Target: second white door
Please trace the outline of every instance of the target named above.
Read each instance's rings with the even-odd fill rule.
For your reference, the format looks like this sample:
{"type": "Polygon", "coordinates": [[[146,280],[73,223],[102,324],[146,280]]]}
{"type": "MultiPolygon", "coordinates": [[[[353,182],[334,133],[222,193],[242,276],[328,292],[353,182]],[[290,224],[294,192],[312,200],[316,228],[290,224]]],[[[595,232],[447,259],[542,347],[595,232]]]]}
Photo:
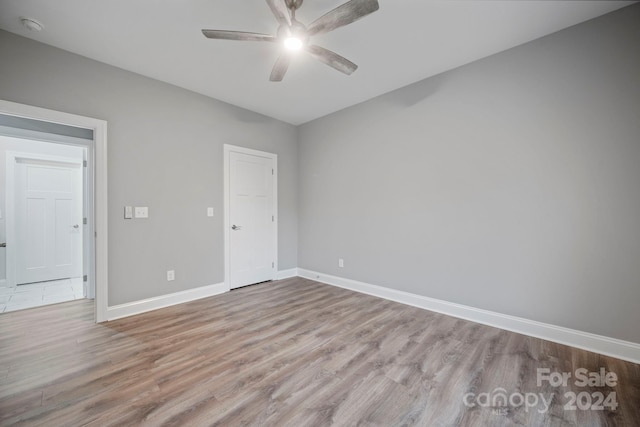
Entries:
{"type": "Polygon", "coordinates": [[[229,285],[231,289],[274,279],[275,269],[275,232],[274,185],[274,157],[249,154],[241,152],[229,151],[229,159],[229,264],[229,285]]]}
{"type": "Polygon", "coordinates": [[[16,194],[15,201],[17,246],[16,251],[16,284],[22,284],[82,276],[82,169],[80,165],[24,159],[19,159],[16,164],[15,171],[16,194]]]}

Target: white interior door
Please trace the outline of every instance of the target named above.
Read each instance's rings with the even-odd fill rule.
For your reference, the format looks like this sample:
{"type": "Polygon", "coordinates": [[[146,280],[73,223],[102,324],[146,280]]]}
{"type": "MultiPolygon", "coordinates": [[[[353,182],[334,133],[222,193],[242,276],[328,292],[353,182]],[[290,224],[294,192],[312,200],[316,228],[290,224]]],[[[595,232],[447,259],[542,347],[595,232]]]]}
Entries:
{"type": "Polygon", "coordinates": [[[27,159],[18,159],[15,169],[16,255],[16,284],[22,284],[82,276],[82,165],[27,159]]]}
{"type": "Polygon", "coordinates": [[[229,231],[229,285],[231,289],[274,279],[275,269],[275,235],[274,184],[274,158],[232,151],[229,155],[229,231]]]}

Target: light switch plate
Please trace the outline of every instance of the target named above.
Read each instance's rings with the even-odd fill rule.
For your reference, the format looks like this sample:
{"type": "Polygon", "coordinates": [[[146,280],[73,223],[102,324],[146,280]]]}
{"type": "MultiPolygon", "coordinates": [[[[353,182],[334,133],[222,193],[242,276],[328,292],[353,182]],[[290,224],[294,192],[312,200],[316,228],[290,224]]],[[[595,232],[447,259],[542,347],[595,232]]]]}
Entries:
{"type": "Polygon", "coordinates": [[[167,273],[167,281],[171,281],[175,280],[175,271],[173,270],[168,270],[167,273]]]}
{"type": "Polygon", "coordinates": [[[148,207],[135,207],[135,218],[148,218],[148,207]]]}
{"type": "Polygon", "coordinates": [[[213,217],[214,215],[214,208],[212,207],[208,207],[207,210],[207,216],[209,217],[213,217]]]}
{"type": "Polygon", "coordinates": [[[124,209],[124,219],[132,219],[133,217],[133,210],[132,206],[125,206],[124,209]]]}

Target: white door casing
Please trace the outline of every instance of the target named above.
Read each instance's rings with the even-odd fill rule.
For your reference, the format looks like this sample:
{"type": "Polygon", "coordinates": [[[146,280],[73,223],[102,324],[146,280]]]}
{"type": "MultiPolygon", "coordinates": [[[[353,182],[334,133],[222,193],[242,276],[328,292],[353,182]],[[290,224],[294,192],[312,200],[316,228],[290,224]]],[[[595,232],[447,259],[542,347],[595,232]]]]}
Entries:
{"type": "Polygon", "coordinates": [[[82,276],[82,242],[83,238],[82,211],[82,163],[71,160],[63,162],[21,158],[17,158],[15,170],[16,255],[16,284],[22,284],[82,276]]]}
{"type": "Polygon", "coordinates": [[[225,281],[230,289],[274,279],[277,268],[277,178],[276,171],[277,155],[269,153],[225,145],[225,254],[226,260],[225,281]]]}

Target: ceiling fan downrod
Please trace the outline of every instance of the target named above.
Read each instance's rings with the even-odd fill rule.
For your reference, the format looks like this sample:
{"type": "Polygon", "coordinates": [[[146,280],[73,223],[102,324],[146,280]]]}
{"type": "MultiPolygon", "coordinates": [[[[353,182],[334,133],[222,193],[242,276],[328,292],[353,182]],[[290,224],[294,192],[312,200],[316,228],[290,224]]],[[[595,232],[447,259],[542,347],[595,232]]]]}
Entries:
{"type": "Polygon", "coordinates": [[[287,7],[290,11],[292,21],[293,20],[295,20],[295,14],[296,10],[300,8],[303,2],[303,0],[286,0],[287,6],[287,7]]]}

